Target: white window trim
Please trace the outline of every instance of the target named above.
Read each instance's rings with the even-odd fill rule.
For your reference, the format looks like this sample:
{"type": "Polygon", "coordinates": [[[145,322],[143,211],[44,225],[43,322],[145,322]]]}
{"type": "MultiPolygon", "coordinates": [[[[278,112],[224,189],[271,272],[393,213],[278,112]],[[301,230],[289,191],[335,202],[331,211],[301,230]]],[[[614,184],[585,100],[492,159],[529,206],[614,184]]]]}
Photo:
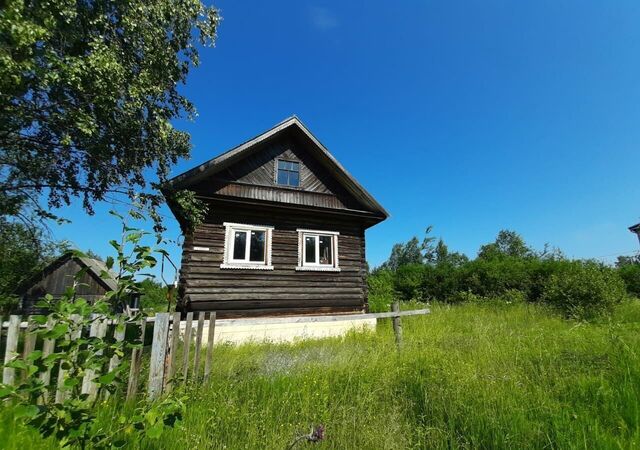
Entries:
{"type": "MultiPolygon", "coordinates": [[[[256,225],[224,222],[225,232],[223,261],[220,265],[220,269],[240,269],[263,270],[273,270],[272,261],[272,251],[271,247],[273,230],[273,226],[256,225]],[[265,245],[266,249],[265,256],[265,262],[238,261],[233,259],[234,231],[265,231],[265,245]]],[[[247,245],[247,253],[249,250],[249,245],[247,245]]]]}
{"type": "MultiPolygon", "coordinates": [[[[331,231],[304,229],[297,229],[298,235],[298,266],[296,267],[296,271],[313,271],[336,272],[340,272],[338,252],[338,238],[340,234],[339,232],[331,231]],[[327,235],[332,236],[332,242],[333,264],[326,264],[306,263],[304,260],[304,239],[305,235],[327,235]]],[[[316,246],[319,246],[319,239],[316,239],[316,246]]],[[[317,253],[319,255],[318,250],[317,253]]]]}

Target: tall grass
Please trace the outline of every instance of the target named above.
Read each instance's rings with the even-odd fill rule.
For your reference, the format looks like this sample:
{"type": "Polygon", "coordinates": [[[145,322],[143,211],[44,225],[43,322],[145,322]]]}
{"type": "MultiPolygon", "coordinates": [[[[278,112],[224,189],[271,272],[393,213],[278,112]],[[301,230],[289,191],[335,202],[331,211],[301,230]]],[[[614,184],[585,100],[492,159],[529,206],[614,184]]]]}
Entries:
{"type": "MultiPolygon", "coordinates": [[[[214,375],[208,386],[191,386],[184,392],[189,406],[181,426],[164,435],[161,441],[131,442],[131,447],[180,449],[203,448],[287,448],[297,435],[309,432],[311,425],[324,424],[327,437],[314,448],[392,449],[397,448],[640,448],[640,304],[636,301],[619,306],[614,317],[591,325],[565,320],[539,306],[523,304],[467,304],[459,306],[432,306],[432,315],[404,318],[404,348],[396,350],[390,323],[382,322],[375,333],[353,333],[344,338],[302,342],[292,345],[268,345],[221,346],[216,348],[214,375]]],[[[13,423],[10,412],[5,411],[0,432],[0,444],[12,449],[56,446],[53,442],[41,442],[32,433],[13,423]]],[[[109,428],[114,411],[107,404],[103,408],[104,428],[109,428]]]]}

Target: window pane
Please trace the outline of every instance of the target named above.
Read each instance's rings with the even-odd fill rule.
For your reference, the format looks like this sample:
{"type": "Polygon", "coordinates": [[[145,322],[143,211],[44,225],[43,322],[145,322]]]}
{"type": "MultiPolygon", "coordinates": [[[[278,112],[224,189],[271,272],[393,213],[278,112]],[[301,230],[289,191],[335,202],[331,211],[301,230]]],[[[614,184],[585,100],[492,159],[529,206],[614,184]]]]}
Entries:
{"type": "Polygon", "coordinates": [[[257,262],[261,262],[265,261],[265,231],[251,231],[251,235],[250,248],[249,250],[250,254],[250,261],[257,262]]]}
{"type": "Polygon", "coordinates": [[[288,185],[288,172],[284,170],[278,170],[278,172],[277,183],[281,185],[288,185]]]}
{"type": "Polygon", "coordinates": [[[299,163],[295,162],[291,162],[291,170],[298,172],[299,170],[299,163]]]}
{"type": "Polygon", "coordinates": [[[315,237],[313,236],[306,236],[305,239],[305,262],[308,263],[315,263],[316,261],[315,248],[315,237]]]}
{"type": "Polygon", "coordinates": [[[321,264],[332,264],[332,236],[319,236],[319,251],[320,255],[319,262],[321,264]]]}
{"type": "Polygon", "coordinates": [[[298,172],[290,172],[289,175],[289,185],[292,186],[299,186],[299,176],[298,172]]]}
{"type": "Polygon", "coordinates": [[[234,237],[234,245],[233,260],[245,260],[246,240],[246,232],[242,231],[236,231],[234,237]]]}
{"type": "Polygon", "coordinates": [[[278,163],[278,168],[281,169],[285,169],[286,167],[286,162],[281,160],[279,160],[278,163]]]}

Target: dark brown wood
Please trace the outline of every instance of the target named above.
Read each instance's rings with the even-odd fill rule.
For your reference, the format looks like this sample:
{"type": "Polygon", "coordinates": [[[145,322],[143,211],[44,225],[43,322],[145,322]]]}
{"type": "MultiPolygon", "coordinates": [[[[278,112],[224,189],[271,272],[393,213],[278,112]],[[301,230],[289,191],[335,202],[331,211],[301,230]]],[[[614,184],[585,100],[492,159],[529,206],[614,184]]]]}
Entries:
{"type": "Polygon", "coordinates": [[[173,187],[187,187],[209,206],[209,212],[203,223],[192,230],[186,230],[180,271],[179,306],[182,311],[215,311],[218,318],[272,316],[307,314],[360,313],[366,311],[367,297],[365,247],[365,229],[387,218],[387,213],[328,152],[295,117],[248,142],[170,181],[173,187]],[[272,228],[271,261],[272,270],[224,268],[225,222],[268,226],[272,228]],[[299,261],[299,229],[337,232],[339,271],[297,271],[299,261]],[[280,159],[299,162],[299,187],[283,186],[277,184],[277,164],[280,159]]]}

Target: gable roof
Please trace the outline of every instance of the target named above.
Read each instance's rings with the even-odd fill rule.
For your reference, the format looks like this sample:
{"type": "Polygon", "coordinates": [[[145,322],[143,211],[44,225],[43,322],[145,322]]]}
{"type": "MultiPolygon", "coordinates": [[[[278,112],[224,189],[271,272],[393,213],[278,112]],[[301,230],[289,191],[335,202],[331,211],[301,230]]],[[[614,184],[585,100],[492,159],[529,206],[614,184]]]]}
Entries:
{"type": "Polygon", "coordinates": [[[296,130],[313,144],[309,147],[314,150],[316,158],[340,183],[344,188],[369,210],[386,218],[390,215],[374,198],[335,158],[328,150],[295,115],[286,119],[268,130],[212,159],[169,180],[163,188],[182,189],[194,184],[199,181],[218,172],[249,155],[258,148],[259,144],[263,143],[288,130],[296,130]]]}
{"type": "Polygon", "coordinates": [[[628,229],[632,232],[640,235],[640,223],[634,225],[633,225],[628,229]]]}
{"type": "Polygon", "coordinates": [[[104,262],[93,258],[76,256],[71,252],[67,252],[62,255],[51,262],[43,269],[32,277],[25,281],[18,290],[20,292],[27,291],[32,287],[58,268],[67,261],[71,259],[75,261],[82,266],[87,269],[87,272],[108,290],[111,291],[117,290],[118,286],[116,281],[117,275],[112,270],[108,269],[104,262]],[[102,271],[109,273],[110,278],[101,278],[102,271]]]}

